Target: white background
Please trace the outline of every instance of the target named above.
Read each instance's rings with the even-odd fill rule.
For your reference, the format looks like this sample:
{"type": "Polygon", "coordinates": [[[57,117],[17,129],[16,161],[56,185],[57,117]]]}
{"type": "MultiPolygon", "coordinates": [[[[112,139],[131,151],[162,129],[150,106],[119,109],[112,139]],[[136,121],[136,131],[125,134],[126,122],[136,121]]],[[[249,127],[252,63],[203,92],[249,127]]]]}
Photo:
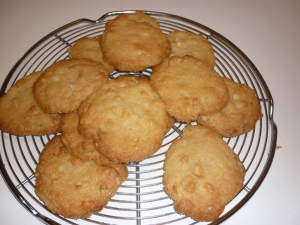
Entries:
{"type": "MultiPolygon", "coordinates": [[[[218,32],[230,40],[248,56],[263,76],[272,94],[275,104],[275,111],[274,118],[278,128],[278,134],[277,145],[283,147],[277,150],[270,171],[259,189],[246,205],[222,224],[241,224],[245,225],[262,224],[300,224],[300,151],[299,147],[300,125],[299,115],[300,109],[300,89],[300,0],[267,0],[263,1],[255,0],[214,0],[210,1],[188,0],[176,1],[166,0],[156,0],[140,1],[136,0],[120,1],[113,0],[93,1],[73,1],[59,0],[50,1],[28,0],[23,1],[9,0],[0,0],[0,84],[2,84],[5,78],[18,59],[35,43],[50,32],[68,23],[81,18],[86,18],[95,20],[107,12],[111,11],[131,9],[150,10],[175,14],[198,22],[218,32]]],[[[26,211],[15,199],[7,187],[2,178],[0,178],[0,224],[42,224],[37,219],[26,211]]]]}

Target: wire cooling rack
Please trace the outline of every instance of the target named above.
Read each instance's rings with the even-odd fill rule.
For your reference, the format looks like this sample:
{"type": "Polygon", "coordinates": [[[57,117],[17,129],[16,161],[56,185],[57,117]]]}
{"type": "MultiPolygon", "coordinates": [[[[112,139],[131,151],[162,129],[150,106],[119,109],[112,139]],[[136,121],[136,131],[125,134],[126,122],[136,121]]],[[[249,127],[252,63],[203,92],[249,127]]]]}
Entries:
{"type": "MultiPolygon", "coordinates": [[[[218,33],[198,23],[182,17],[165,13],[149,11],[143,11],[158,20],[162,30],[166,34],[174,30],[184,30],[203,34],[213,46],[217,60],[215,70],[222,76],[226,76],[237,82],[246,84],[256,91],[262,108],[263,118],[257,122],[254,130],[246,134],[233,138],[224,138],[228,145],[238,154],[246,169],[246,175],[243,189],[237,195],[226,207],[224,212],[218,220],[210,223],[204,222],[196,222],[190,218],[176,213],[173,207],[173,203],[163,190],[162,178],[165,153],[172,141],[179,137],[185,124],[175,123],[165,138],[159,151],[150,157],[140,162],[128,164],[129,176],[119,189],[117,193],[103,210],[87,219],[72,220],[51,213],[43,204],[35,194],[35,181],[34,174],[39,155],[46,143],[50,140],[53,136],[30,136],[20,137],[1,132],[0,165],[2,175],[12,193],[20,203],[36,218],[47,224],[219,224],[237,212],[254,194],[264,179],[270,167],[275,153],[277,134],[277,128],[273,120],[273,100],[269,90],[260,73],[249,59],[235,45],[218,33]]],[[[68,24],[54,31],[46,36],[29,49],[23,57],[17,62],[8,75],[1,88],[0,96],[7,92],[10,87],[19,79],[35,71],[43,70],[56,61],[68,58],[67,49],[77,40],[83,37],[96,37],[103,33],[106,22],[120,14],[131,13],[136,11],[117,11],[107,13],[97,20],[81,19],[68,24]]],[[[137,74],[150,76],[152,71],[150,68],[137,74]]],[[[110,75],[113,79],[121,74],[115,71],[110,75]]]]}

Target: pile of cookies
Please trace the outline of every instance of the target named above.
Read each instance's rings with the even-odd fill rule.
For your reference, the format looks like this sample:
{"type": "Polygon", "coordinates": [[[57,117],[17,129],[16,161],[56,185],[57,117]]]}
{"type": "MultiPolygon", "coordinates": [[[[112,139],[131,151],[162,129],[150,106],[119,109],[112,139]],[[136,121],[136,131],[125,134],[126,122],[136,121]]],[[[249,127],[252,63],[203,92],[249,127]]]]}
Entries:
{"type": "Polygon", "coordinates": [[[243,186],[245,168],[238,157],[222,138],[239,136],[253,129],[257,121],[262,118],[261,108],[254,90],[245,85],[220,76],[214,69],[216,60],[212,46],[201,34],[196,34],[186,31],[173,31],[168,34],[163,33],[156,19],[140,11],[133,13],[119,15],[106,23],[104,32],[98,37],[86,37],[76,41],[68,50],[69,58],[54,63],[43,71],[35,72],[17,81],[4,96],[0,97],[0,129],[17,136],[55,134],[42,150],[36,169],[36,194],[52,212],[70,218],[86,218],[102,210],[128,176],[127,163],[141,161],[159,150],[166,135],[176,121],[188,124],[184,129],[180,138],[172,142],[166,154],[163,179],[164,189],[173,201],[175,210],[192,218],[197,221],[211,221],[217,219],[222,213],[226,205],[243,186]],[[130,75],[130,72],[139,72],[151,67],[152,71],[150,77],[130,75]],[[108,78],[113,71],[128,72],[128,75],[121,75],[116,78],[108,78]]]}

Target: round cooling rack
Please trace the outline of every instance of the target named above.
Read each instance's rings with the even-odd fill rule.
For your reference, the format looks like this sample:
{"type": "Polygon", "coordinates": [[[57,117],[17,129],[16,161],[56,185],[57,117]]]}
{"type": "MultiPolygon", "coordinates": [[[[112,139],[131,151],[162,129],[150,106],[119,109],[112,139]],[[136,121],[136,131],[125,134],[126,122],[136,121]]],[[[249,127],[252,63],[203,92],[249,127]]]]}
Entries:
{"type": "MultiPolygon", "coordinates": [[[[271,165],[275,151],[277,135],[277,127],[273,120],[273,100],[270,92],[265,82],[259,72],[250,60],[232,43],[216,32],[194,21],[171,14],[149,11],[143,11],[159,21],[162,31],[166,34],[174,30],[184,30],[196,33],[201,33],[213,46],[217,60],[215,69],[221,76],[228,77],[237,82],[246,84],[256,91],[262,110],[263,118],[257,122],[255,127],[252,131],[234,138],[223,138],[227,143],[238,155],[246,169],[246,174],[243,188],[227,206],[218,220],[210,223],[202,222],[197,222],[188,217],[175,213],[173,206],[173,201],[164,193],[162,179],[165,154],[172,141],[178,138],[186,124],[175,123],[165,138],[159,151],[150,157],[140,162],[128,164],[129,176],[119,189],[117,193],[103,210],[87,219],[72,220],[51,213],[43,204],[35,194],[35,183],[34,172],[40,153],[45,145],[53,136],[30,136],[20,137],[1,132],[0,166],[2,175],[12,193],[20,203],[32,214],[44,223],[49,224],[219,224],[237,212],[254,194],[264,179],[271,165]]],[[[105,14],[99,20],[79,19],[56,30],[46,36],[29,49],[26,53],[16,64],[9,73],[2,86],[0,96],[7,92],[10,87],[19,79],[35,71],[42,71],[53,63],[59,60],[68,58],[68,48],[73,45],[75,41],[83,37],[95,37],[101,35],[104,31],[106,22],[121,14],[136,12],[134,11],[117,11],[105,14]]],[[[152,71],[151,68],[136,74],[150,76],[152,71]]],[[[111,74],[112,79],[122,74],[116,71],[111,74]]]]}

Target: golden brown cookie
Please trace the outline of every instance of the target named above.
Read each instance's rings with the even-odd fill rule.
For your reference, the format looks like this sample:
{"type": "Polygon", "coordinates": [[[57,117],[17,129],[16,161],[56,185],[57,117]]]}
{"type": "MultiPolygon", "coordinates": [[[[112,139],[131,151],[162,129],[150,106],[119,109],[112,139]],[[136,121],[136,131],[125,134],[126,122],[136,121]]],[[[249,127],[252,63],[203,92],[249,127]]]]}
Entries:
{"type": "Polygon", "coordinates": [[[158,92],[166,104],[168,113],[178,121],[185,122],[189,122],[197,119],[200,114],[206,115],[220,110],[224,108],[229,100],[229,93],[225,84],[217,72],[207,66],[200,60],[192,56],[172,56],[167,59],[161,64],[159,66],[155,67],[150,77],[150,83],[154,89],[158,92]]]}
{"type": "Polygon", "coordinates": [[[39,106],[35,100],[32,91],[32,87],[34,83],[38,78],[42,72],[40,70],[39,72],[35,72],[24,77],[19,80],[9,89],[7,93],[0,98],[0,129],[5,132],[8,132],[14,135],[24,136],[27,135],[42,135],[51,134],[55,133],[59,131],[59,125],[61,116],[58,114],[49,114],[44,112],[39,106]]]}
{"type": "Polygon", "coordinates": [[[211,127],[214,130],[221,135],[227,137],[232,137],[240,135],[250,131],[254,128],[257,121],[261,119],[263,115],[261,111],[261,107],[258,101],[255,91],[248,86],[244,84],[237,83],[228,78],[222,78],[228,88],[230,96],[230,100],[224,109],[220,111],[210,115],[204,116],[200,116],[197,121],[200,124],[211,127]]]}
{"type": "Polygon", "coordinates": [[[216,59],[212,45],[202,34],[196,34],[191,32],[185,31],[180,31],[176,30],[171,32],[167,36],[171,43],[172,49],[172,51],[171,56],[175,55],[182,56],[188,55],[193,56],[201,60],[206,63],[209,67],[214,68],[214,67],[216,63],[216,59]]]}
{"type": "Polygon", "coordinates": [[[105,30],[99,40],[105,58],[119,71],[141,71],[149,67],[155,66],[159,64],[171,54],[171,45],[167,37],[159,28],[158,22],[153,18],[138,10],[136,13],[126,14],[122,14],[106,23],[105,30]]]}
{"type": "Polygon", "coordinates": [[[88,97],[81,105],[78,112],[80,119],[78,130],[85,138],[89,138],[95,140],[98,145],[97,150],[111,160],[118,162],[132,162],[139,161],[151,155],[160,148],[165,135],[169,130],[173,121],[166,112],[166,107],[157,93],[153,90],[149,84],[149,79],[146,77],[140,77],[129,75],[124,75],[112,80],[110,80],[105,84],[99,90],[88,97]]]}
{"type": "Polygon", "coordinates": [[[164,166],[163,184],[166,192],[174,202],[174,207],[177,212],[191,217],[197,221],[211,221],[215,220],[220,216],[228,202],[233,199],[236,193],[242,189],[245,173],[245,169],[242,163],[237,156],[220,136],[209,128],[198,125],[187,125],[183,131],[182,137],[174,141],[169,148],[166,154],[166,158],[164,166]]]}
{"type": "Polygon", "coordinates": [[[87,160],[90,159],[101,165],[109,165],[115,163],[110,160],[98,152],[95,145],[94,141],[91,139],[87,139],[80,135],[78,131],[79,118],[76,110],[72,112],[67,114],[63,114],[61,120],[60,125],[60,129],[62,132],[61,140],[71,154],[80,158],[83,160],[87,160]]]}
{"type": "Polygon", "coordinates": [[[77,157],[71,155],[66,149],[61,141],[60,136],[56,136],[48,142],[41,153],[36,169],[35,178],[36,176],[36,186],[35,191],[39,198],[43,201],[45,205],[52,213],[59,214],[66,217],[75,219],[82,218],[86,218],[97,212],[101,211],[107,204],[110,198],[114,196],[118,188],[125,179],[124,174],[120,174],[116,168],[105,165],[102,166],[91,160],[84,161],[77,157]]]}
{"type": "Polygon", "coordinates": [[[114,71],[114,67],[105,60],[103,56],[102,50],[97,37],[85,37],[76,41],[73,46],[68,49],[69,54],[69,58],[85,58],[101,62],[104,66],[108,73],[110,73],[114,71]]]}
{"type": "Polygon", "coordinates": [[[104,67],[100,62],[93,61],[89,59],[66,59],[54,63],[46,69],[34,84],[33,87],[33,93],[37,102],[44,111],[48,113],[67,113],[76,110],[84,99],[108,80],[108,73],[104,67]]]}

